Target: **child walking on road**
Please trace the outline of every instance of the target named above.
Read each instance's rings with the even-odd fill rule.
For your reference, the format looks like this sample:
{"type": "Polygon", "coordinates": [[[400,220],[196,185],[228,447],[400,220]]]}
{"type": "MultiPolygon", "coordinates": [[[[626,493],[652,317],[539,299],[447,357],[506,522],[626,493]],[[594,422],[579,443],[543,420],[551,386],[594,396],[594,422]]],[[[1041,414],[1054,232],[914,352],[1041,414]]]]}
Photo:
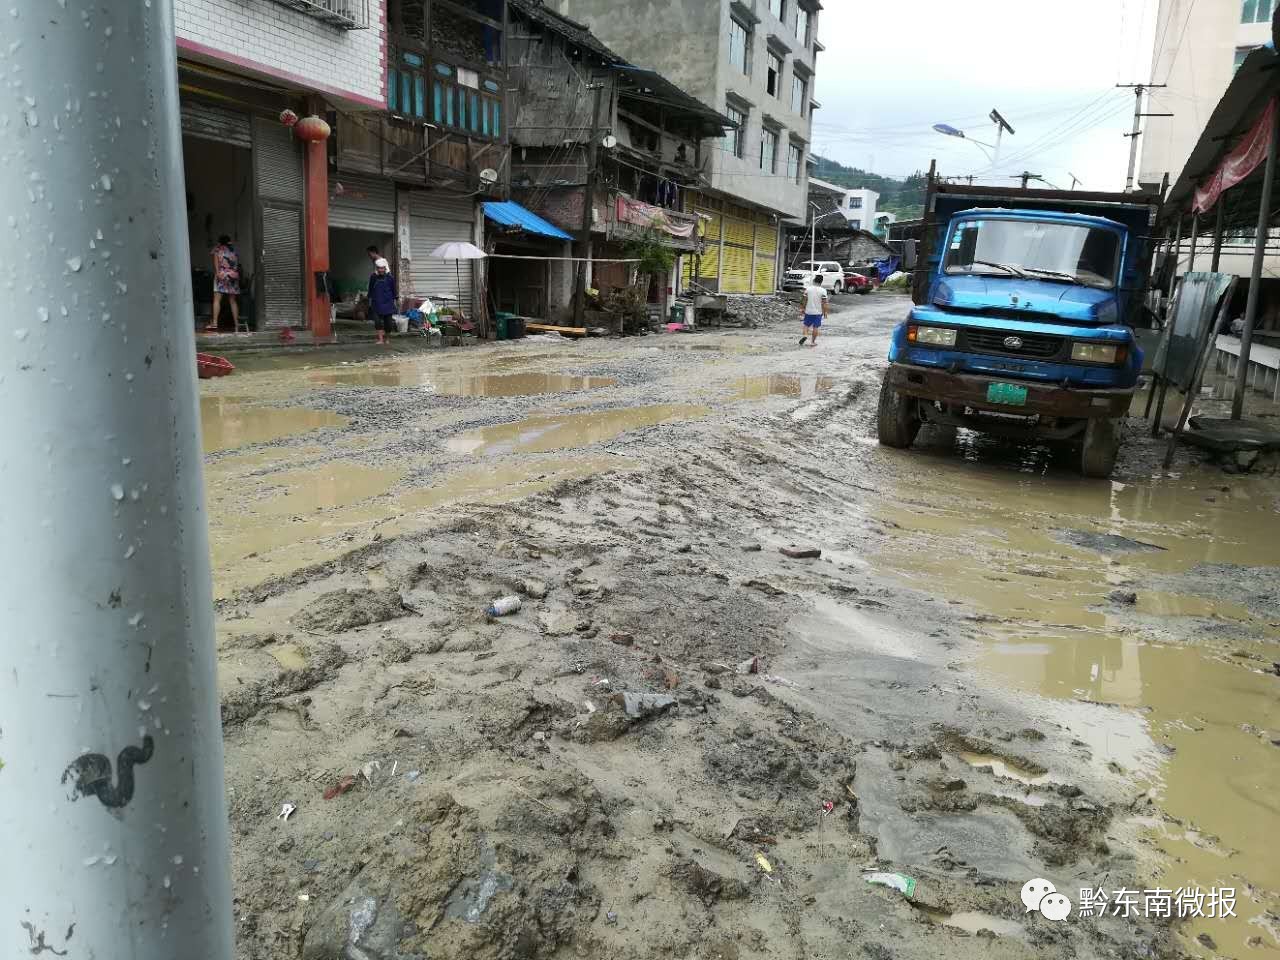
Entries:
{"type": "Polygon", "coordinates": [[[804,346],[807,335],[811,347],[816,346],[816,342],[823,319],[829,315],[829,298],[827,292],[816,275],[814,275],[804,293],[803,320],[803,332],[798,344],[804,346]]]}

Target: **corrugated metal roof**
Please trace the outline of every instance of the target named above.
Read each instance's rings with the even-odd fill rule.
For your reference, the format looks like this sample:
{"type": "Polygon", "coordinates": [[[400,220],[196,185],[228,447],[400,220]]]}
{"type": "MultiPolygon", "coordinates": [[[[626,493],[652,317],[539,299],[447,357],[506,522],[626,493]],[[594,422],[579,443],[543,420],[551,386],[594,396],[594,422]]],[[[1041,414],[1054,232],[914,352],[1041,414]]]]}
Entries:
{"type": "Polygon", "coordinates": [[[567,233],[514,201],[491,201],[483,203],[484,213],[487,218],[505,226],[519,228],[532,233],[558,240],[569,241],[574,239],[567,233]]]}

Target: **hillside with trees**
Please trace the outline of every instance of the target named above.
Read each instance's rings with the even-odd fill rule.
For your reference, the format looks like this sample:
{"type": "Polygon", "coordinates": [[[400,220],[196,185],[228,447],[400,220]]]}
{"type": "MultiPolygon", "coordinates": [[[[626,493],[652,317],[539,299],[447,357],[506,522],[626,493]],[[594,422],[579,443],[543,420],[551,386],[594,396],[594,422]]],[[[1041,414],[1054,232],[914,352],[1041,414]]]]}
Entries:
{"type": "Polygon", "coordinates": [[[894,214],[900,219],[912,219],[922,217],[927,185],[927,174],[918,171],[905,179],[895,179],[875,174],[815,155],[813,175],[818,178],[843,187],[875,190],[880,196],[876,209],[894,214]]]}

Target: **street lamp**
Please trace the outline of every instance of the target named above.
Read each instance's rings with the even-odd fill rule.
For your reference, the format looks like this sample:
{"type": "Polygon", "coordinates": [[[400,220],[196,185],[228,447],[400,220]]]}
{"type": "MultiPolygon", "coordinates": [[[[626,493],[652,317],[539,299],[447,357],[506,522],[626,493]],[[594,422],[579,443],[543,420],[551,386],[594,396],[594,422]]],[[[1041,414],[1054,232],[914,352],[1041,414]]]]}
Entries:
{"type": "Polygon", "coordinates": [[[987,154],[992,163],[993,168],[998,165],[1001,141],[1003,135],[1006,131],[1012,136],[1015,132],[998,110],[993,109],[988,117],[996,126],[996,140],[995,145],[975,140],[967,136],[964,131],[945,123],[938,123],[933,125],[932,129],[941,134],[967,140],[982,148],[988,148],[993,152],[987,154]]]}
{"type": "Polygon", "coordinates": [[[967,136],[964,131],[944,123],[938,123],[933,125],[932,129],[941,134],[951,137],[963,139],[979,147],[994,165],[995,157],[987,149],[997,149],[994,145],[973,139],[967,136]]]}
{"type": "Polygon", "coordinates": [[[809,205],[814,211],[811,217],[811,254],[810,261],[811,269],[815,269],[813,266],[816,261],[816,225],[819,220],[838,213],[843,213],[840,209],[832,210],[820,215],[816,212],[821,206],[815,202],[809,200],[809,205]]]}

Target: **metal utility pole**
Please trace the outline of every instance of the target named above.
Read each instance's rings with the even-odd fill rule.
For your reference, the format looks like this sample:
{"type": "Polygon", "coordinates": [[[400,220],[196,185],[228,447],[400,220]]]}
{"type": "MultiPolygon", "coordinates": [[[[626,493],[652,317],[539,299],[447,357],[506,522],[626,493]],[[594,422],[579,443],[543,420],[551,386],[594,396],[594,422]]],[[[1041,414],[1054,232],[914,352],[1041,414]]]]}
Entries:
{"type": "Polygon", "coordinates": [[[592,125],[587,146],[587,172],[584,190],[583,212],[579,240],[582,245],[581,258],[577,264],[573,312],[573,325],[580,328],[585,326],[586,262],[591,241],[591,231],[595,192],[598,175],[600,136],[600,112],[602,96],[605,86],[603,82],[597,81],[590,86],[594,93],[593,100],[592,125]]]}
{"type": "Polygon", "coordinates": [[[1241,420],[1247,380],[1253,333],[1260,307],[1260,290],[1271,221],[1273,188],[1277,161],[1277,153],[1280,148],[1280,110],[1273,110],[1264,176],[1262,183],[1254,255],[1241,340],[1232,405],[1231,420],[1241,420]]]}
{"type": "Polygon", "coordinates": [[[1142,98],[1144,93],[1150,89],[1165,88],[1167,84],[1116,84],[1117,88],[1126,89],[1133,89],[1135,94],[1135,107],[1132,131],[1124,136],[1131,138],[1130,156],[1125,191],[1129,193],[1133,188],[1136,174],[1138,139],[1141,135],[1141,119],[1145,117],[1172,117],[1173,113],[1142,113],[1142,98]]]}
{"type": "Polygon", "coordinates": [[[1080,179],[1073,173],[1067,171],[1072,180],[1071,190],[1074,191],[1077,185],[1077,184],[1081,183],[1080,179]]]}
{"type": "Polygon", "coordinates": [[[1011,136],[1015,135],[1015,131],[1002,116],[997,109],[993,109],[988,117],[996,124],[997,130],[993,153],[992,164],[993,170],[998,166],[1002,139],[1002,135],[1006,130],[1011,136]]]}
{"type": "Polygon", "coordinates": [[[1028,189],[1029,181],[1032,180],[1040,180],[1043,178],[1038,174],[1025,171],[1021,174],[1015,176],[1021,180],[1021,186],[1023,190],[1028,189]]]}
{"type": "Polygon", "coordinates": [[[0,262],[9,266],[0,336],[4,345],[0,389],[0,497],[7,506],[0,549],[0,620],[4,625],[4,669],[0,673],[0,833],[5,839],[5,868],[0,871],[0,956],[89,956],[165,960],[180,956],[230,960],[234,951],[222,734],[215,674],[213,610],[195,372],[194,318],[184,192],[172,0],[127,4],[17,5],[5,19],[6,75],[13,94],[1,100],[0,262]]]}
{"type": "Polygon", "coordinates": [[[1224,234],[1225,206],[1225,191],[1218,199],[1215,223],[1210,272],[1218,272],[1219,270],[1224,234]]]}

